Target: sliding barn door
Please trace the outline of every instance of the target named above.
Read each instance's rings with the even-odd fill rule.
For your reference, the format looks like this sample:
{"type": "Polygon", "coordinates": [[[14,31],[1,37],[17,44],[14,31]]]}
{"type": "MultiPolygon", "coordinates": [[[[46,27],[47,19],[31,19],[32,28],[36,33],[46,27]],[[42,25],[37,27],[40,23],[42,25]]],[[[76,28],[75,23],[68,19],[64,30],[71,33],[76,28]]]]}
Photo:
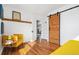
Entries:
{"type": "Polygon", "coordinates": [[[57,13],[53,15],[50,15],[49,18],[49,42],[54,44],[58,44],[56,45],[60,46],[60,35],[59,37],[60,33],[59,35],[60,32],[59,25],[60,27],[59,23],[60,15],[61,14],[57,13]]]}

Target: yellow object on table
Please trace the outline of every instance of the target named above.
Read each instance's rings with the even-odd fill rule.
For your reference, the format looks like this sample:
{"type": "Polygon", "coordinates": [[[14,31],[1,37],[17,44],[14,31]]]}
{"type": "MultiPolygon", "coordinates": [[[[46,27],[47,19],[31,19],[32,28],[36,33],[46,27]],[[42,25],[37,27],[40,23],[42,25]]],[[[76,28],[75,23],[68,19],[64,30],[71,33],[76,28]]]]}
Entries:
{"type": "Polygon", "coordinates": [[[51,54],[56,55],[79,55],[79,41],[73,40],[68,41],[66,44],[65,44],[50,54],[53,55],[51,54]]]}

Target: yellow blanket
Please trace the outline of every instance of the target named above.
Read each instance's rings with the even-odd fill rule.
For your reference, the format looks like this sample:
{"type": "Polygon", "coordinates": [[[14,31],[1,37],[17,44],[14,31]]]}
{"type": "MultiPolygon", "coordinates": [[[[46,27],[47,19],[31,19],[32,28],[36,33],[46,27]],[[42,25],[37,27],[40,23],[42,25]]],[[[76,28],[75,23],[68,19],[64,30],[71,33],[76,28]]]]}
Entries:
{"type": "Polygon", "coordinates": [[[65,44],[50,54],[53,55],[51,54],[55,55],[53,54],[58,55],[79,55],[79,41],[73,40],[68,41],[66,44],[65,44]]]}

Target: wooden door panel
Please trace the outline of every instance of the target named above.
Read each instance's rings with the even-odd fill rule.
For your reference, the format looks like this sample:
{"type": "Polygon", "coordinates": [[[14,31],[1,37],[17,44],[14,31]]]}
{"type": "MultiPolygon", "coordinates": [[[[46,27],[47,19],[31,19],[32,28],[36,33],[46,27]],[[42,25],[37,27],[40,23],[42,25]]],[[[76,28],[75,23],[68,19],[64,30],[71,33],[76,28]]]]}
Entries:
{"type": "Polygon", "coordinates": [[[49,37],[53,39],[49,39],[51,40],[55,39],[59,40],[59,36],[58,38],[59,35],[53,35],[53,34],[49,37]]]}
{"type": "MultiPolygon", "coordinates": [[[[49,31],[52,35],[52,33],[55,34],[60,32],[57,30],[51,30],[49,31]]],[[[50,34],[50,36],[51,36],[51,35],[50,34]]]]}
{"type": "Polygon", "coordinates": [[[51,15],[49,19],[49,40],[52,44],[53,43],[60,45],[59,41],[60,43],[59,36],[59,16],[61,16],[57,13],[58,14],[51,15]]]}
{"type": "Polygon", "coordinates": [[[52,40],[52,43],[57,44],[59,44],[59,41],[55,39],[56,40],[52,40]]]}
{"type": "Polygon", "coordinates": [[[51,36],[53,40],[55,38],[59,40],[59,33],[58,32],[56,33],[51,32],[50,38],[51,36]]]}
{"type": "Polygon", "coordinates": [[[59,23],[59,21],[56,21],[54,20],[49,23],[51,24],[58,25],[59,23]]]}
{"type": "Polygon", "coordinates": [[[55,21],[49,20],[51,21],[50,24],[51,25],[59,25],[59,21],[55,21]]]}
{"type": "Polygon", "coordinates": [[[57,25],[55,26],[50,26],[50,31],[58,31],[59,30],[59,26],[57,25]]]}

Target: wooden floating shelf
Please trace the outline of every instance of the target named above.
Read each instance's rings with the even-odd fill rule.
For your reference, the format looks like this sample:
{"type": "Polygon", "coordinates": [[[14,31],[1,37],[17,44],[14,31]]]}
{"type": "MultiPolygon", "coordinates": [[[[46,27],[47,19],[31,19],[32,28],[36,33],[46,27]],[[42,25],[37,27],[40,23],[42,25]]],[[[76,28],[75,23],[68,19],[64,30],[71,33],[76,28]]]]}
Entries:
{"type": "Polygon", "coordinates": [[[27,21],[20,21],[12,19],[5,18],[1,19],[4,21],[8,21],[17,22],[23,23],[27,23],[31,24],[33,22],[27,21]]]}

